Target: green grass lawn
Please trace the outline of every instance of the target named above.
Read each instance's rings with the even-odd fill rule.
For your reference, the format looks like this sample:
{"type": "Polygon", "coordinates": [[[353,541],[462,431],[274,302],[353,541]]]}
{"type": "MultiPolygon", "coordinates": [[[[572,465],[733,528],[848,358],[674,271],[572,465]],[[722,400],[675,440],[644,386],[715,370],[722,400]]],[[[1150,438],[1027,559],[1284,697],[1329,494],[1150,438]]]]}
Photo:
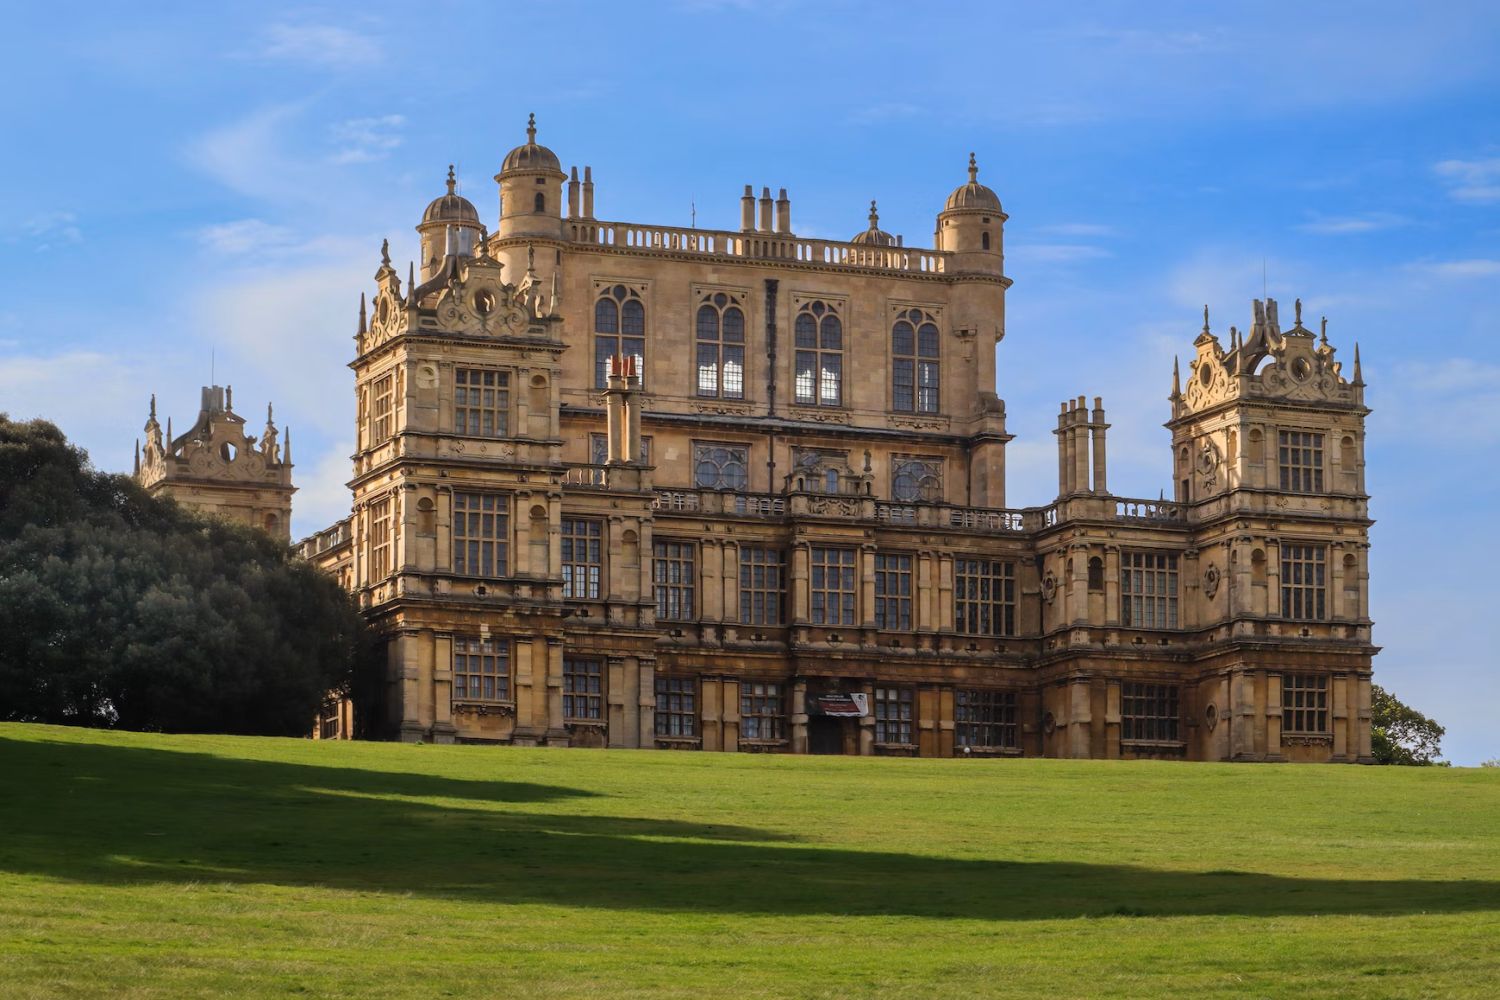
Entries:
{"type": "Polygon", "coordinates": [[[219,737],[167,737],[0,724],[0,998],[247,996],[533,997],[1412,996],[1500,996],[1500,771],[1011,760],[902,760],[360,744],[219,737]]]}

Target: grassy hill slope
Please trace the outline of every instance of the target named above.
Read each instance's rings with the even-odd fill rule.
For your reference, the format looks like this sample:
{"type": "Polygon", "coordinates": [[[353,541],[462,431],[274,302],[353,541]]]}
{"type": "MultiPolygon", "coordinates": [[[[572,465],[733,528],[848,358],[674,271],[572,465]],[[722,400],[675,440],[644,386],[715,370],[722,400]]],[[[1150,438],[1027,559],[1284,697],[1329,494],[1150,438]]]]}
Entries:
{"type": "Polygon", "coordinates": [[[1500,972],[1500,771],[1091,762],[899,760],[323,743],[219,737],[167,737],[0,724],[0,993],[7,997],[364,996],[396,997],[1015,996],[1495,996],[1500,972]]]}

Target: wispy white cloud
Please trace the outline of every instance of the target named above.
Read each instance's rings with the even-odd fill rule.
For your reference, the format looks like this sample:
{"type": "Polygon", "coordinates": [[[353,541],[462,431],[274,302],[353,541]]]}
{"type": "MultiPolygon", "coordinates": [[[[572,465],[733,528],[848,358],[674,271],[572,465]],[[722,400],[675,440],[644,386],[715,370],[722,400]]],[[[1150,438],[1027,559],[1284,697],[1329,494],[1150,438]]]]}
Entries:
{"type": "Polygon", "coordinates": [[[1447,186],[1450,196],[1459,201],[1481,203],[1500,202],[1500,158],[1470,160],[1452,159],[1439,162],[1433,166],[1434,172],[1447,186]]]}
{"type": "Polygon", "coordinates": [[[268,27],[258,53],[262,58],[292,61],[338,69],[369,66],[381,62],[384,50],[376,39],[343,26],[320,24],[300,24],[278,23],[268,27]]]}
{"type": "Polygon", "coordinates": [[[1366,233],[1397,228],[1408,224],[1410,220],[1403,216],[1394,213],[1380,212],[1373,212],[1360,215],[1336,216],[1326,216],[1315,213],[1309,221],[1297,227],[1300,231],[1320,235],[1346,235],[1366,233]]]}
{"type": "Polygon", "coordinates": [[[55,211],[32,216],[21,223],[16,232],[8,238],[6,242],[24,242],[35,252],[44,252],[54,249],[79,244],[84,238],[75,213],[66,211],[55,211]]]}
{"type": "Polygon", "coordinates": [[[398,131],[405,123],[405,118],[397,113],[380,116],[351,119],[335,124],[330,131],[331,140],[336,148],[331,161],[338,164],[363,163],[383,159],[401,145],[402,137],[398,131]]]}
{"type": "Polygon", "coordinates": [[[303,187],[306,172],[302,165],[282,151],[281,131],[303,110],[300,104],[284,104],[262,108],[220,127],[211,130],[193,142],[188,149],[189,160],[220,183],[237,192],[263,198],[279,199],[303,187]]]}
{"type": "Polygon", "coordinates": [[[246,219],[206,226],[196,232],[196,236],[201,245],[214,252],[227,255],[256,254],[284,249],[294,244],[296,235],[287,227],[271,224],[259,219],[246,219]]]}
{"type": "Polygon", "coordinates": [[[1471,258],[1445,261],[1424,261],[1409,265],[1410,269],[1417,273],[1433,277],[1452,279],[1465,279],[1500,276],[1500,259],[1471,258]]]}

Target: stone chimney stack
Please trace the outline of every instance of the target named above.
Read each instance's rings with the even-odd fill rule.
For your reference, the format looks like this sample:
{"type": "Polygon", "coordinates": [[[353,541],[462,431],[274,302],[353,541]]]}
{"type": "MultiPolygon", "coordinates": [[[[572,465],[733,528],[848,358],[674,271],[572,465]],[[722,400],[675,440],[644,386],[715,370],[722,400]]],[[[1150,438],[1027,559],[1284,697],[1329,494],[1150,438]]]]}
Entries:
{"type": "Polygon", "coordinates": [[[764,186],[762,192],[759,203],[759,231],[765,233],[772,232],[773,224],[772,209],[773,204],[768,186],[764,186]]]}
{"type": "Polygon", "coordinates": [[[781,187],[775,204],[776,218],[776,232],[780,234],[791,234],[791,213],[790,202],[786,188],[781,187]]]}
{"type": "Polygon", "coordinates": [[[755,201],[751,184],[746,184],[741,199],[741,232],[750,232],[754,230],[755,201]]]}

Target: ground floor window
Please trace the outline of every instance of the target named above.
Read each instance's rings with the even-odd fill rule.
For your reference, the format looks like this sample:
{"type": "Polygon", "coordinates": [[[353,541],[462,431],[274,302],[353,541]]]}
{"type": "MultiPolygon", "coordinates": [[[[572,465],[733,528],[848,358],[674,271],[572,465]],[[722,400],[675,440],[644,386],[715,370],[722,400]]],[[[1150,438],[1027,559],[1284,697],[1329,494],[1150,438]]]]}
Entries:
{"type": "Polygon", "coordinates": [[[746,682],[741,684],[741,738],[749,740],[785,740],[785,709],[782,685],[778,683],[764,683],[746,682]]]}
{"type": "Polygon", "coordinates": [[[1179,692],[1176,685],[1128,682],[1122,685],[1122,704],[1121,709],[1122,739],[1126,741],[1147,741],[1174,742],[1179,739],[1179,727],[1178,712],[1179,692]]]}
{"type": "Polygon", "coordinates": [[[655,681],[656,706],[655,721],[655,734],[664,737],[697,737],[697,712],[696,708],[697,682],[694,678],[659,677],[655,681]]]}
{"type": "Polygon", "coordinates": [[[509,640],[458,637],[453,640],[453,680],[452,697],[454,701],[508,702],[511,698],[509,640]]]}
{"type": "Polygon", "coordinates": [[[602,719],[602,696],[603,664],[601,659],[590,657],[565,657],[563,671],[563,714],[565,719],[580,721],[597,721],[602,719]]]}
{"type": "Polygon", "coordinates": [[[1325,734],[1329,732],[1328,721],[1328,677],[1321,674],[1287,674],[1283,676],[1282,693],[1282,733],[1295,734],[1325,734]]]}
{"type": "Polygon", "coordinates": [[[880,744],[892,744],[913,745],[913,714],[914,692],[908,688],[875,688],[875,743],[880,744]]]}
{"type": "Polygon", "coordinates": [[[1017,697],[1014,691],[972,690],[956,690],[955,717],[955,739],[958,746],[977,749],[1018,748],[1017,697]]]}

